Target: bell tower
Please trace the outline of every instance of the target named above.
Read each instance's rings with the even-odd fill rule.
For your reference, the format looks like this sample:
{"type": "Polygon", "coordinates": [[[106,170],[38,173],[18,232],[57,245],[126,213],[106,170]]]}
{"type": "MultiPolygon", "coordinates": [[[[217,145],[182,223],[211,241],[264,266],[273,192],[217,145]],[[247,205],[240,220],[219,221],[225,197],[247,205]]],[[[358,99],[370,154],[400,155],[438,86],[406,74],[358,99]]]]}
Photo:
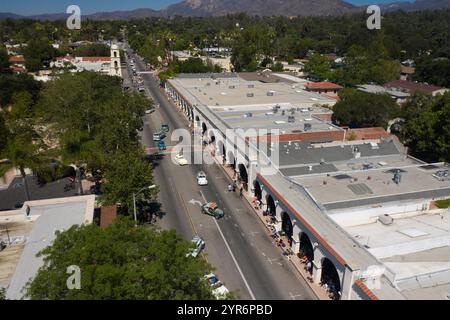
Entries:
{"type": "Polygon", "coordinates": [[[110,75],[113,76],[117,76],[122,77],[121,65],[120,56],[120,51],[117,45],[113,44],[111,47],[111,58],[110,75]]]}

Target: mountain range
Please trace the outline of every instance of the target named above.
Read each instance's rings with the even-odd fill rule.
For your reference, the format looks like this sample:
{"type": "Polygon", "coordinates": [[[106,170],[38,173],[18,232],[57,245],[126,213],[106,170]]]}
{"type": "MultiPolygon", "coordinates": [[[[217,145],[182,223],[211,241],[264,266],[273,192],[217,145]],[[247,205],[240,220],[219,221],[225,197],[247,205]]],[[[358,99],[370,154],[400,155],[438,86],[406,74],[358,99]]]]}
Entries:
{"type": "MultiPolygon", "coordinates": [[[[348,3],[342,0],[185,0],[181,2],[171,5],[164,9],[160,10],[155,10],[148,8],[144,8],[126,11],[100,12],[83,16],[84,19],[101,20],[125,20],[155,17],[192,16],[219,16],[236,13],[243,12],[253,15],[266,16],[312,16],[341,15],[351,13],[360,12],[367,7],[357,6],[348,3]]],[[[450,0],[417,0],[414,2],[396,2],[380,5],[382,12],[387,12],[400,10],[407,11],[433,10],[440,9],[450,9],[450,0]]],[[[47,14],[28,16],[0,12],[0,20],[7,19],[19,19],[26,18],[38,20],[59,20],[66,19],[69,15],[65,13],[47,14]]]]}

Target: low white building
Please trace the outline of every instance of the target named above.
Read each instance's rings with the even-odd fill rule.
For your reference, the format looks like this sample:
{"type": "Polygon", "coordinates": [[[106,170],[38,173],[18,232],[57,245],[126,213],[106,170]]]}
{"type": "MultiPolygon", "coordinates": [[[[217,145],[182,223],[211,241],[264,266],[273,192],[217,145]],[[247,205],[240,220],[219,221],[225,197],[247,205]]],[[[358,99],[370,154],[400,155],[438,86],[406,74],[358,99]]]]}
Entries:
{"type": "Polygon", "coordinates": [[[51,244],[56,238],[55,232],[66,230],[75,225],[91,224],[93,222],[95,198],[94,194],[86,196],[32,201],[25,202],[22,208],[18,210],[0,212],[1,242],[8,244],[0,252],[0,287],[6,288],[6,298],[13,300],[22,299],[27,282],[35,277],[40,267],[44,264],[43,258],[35,255],[51,244]]]}

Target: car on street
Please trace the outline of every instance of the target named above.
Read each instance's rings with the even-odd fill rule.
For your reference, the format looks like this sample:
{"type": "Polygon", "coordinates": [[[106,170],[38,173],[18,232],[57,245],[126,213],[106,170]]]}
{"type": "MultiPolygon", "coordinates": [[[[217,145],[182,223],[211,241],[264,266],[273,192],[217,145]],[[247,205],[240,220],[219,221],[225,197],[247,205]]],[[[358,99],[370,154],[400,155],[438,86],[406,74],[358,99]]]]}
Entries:
{"type": "Polygon", "coordinates": [[[209,215],[214,217],[217,219],[223,218],[224,214],[223,210],[219,209],[218,205],[214,202],[210,202],[203,205],[202,204],[201,210],[203,214],[209,215]]]}
{"type": "Polygon", "coordinates": [[[200,171],[197,175],[197,184],[200,186],[204,186],[208,185],[208,181],[206,175],[203,171],[200,171]]]}
{"type": "Polygon", "coordinates": [[[161,127],[161,131],[166,132],[166,133],[169,132],[169,124],[162,124],[161,127]]]}
{"type": "Polygon", "coordinates": [[[141,85],[138,89],[139,92],[145,92],[145,88],[142,86],[141,85]]]}
{"type": "Polygon", "coordinates": [[[156,132],[158,133],[154,133],[153,136],[153,141],[159,141],[165,138],[166,136],[167,135],[163,132],[156,132]]]}
{"type": "Polygon", "coordinates": [[[186,257],[190,257],[188,256],[194,257],[194,258],[198,256],[205,247],[205,241],[201,238],[198,236],[194,236],[191,242],[191,243],[196,246],[190,250],[189,253],[187,253],[186,257]]]}
{"type": "Polygon", "coordinates": [[[212,290],[212,292],[214,296],[217,300],[225,299],[229,291],[225,286],[217,277],[215,274],[210,273],[210,274],[205,275],[206,280],[207,279],[210,286],[212,290]]]}
{"type": "Polygon", "coordinates": [[[184,156],[179,154],[175,156],[175,161],[178,165],[183,166],[188,165],[188,161],[184,158],[184,156]]]}

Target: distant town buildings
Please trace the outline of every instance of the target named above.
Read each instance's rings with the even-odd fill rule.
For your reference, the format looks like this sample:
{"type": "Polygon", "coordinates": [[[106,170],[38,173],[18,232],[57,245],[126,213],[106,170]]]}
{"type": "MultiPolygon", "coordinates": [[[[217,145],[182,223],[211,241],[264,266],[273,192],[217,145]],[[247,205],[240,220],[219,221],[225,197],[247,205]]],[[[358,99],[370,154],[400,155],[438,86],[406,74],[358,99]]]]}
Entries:
{"type": "Polygon", "coordinates": [[[395,90],[407,93],[412,95],[417,92],[427,93],[435,96],[439,94],[443,94],[450,90],[445,88],[427,84],[423,83],[415,82],[404,80],[395,80],[384,84],[384,87],[388,89],[395,90]]]}

